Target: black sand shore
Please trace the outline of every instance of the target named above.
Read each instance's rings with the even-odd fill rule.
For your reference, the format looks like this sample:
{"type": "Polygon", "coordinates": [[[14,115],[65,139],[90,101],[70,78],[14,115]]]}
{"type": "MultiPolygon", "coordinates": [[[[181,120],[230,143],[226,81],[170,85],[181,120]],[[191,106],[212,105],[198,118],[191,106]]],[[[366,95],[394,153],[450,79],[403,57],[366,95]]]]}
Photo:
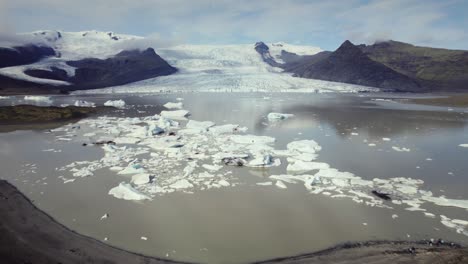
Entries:
{"type": "MultiPolygon", "coordinates": [[[[80,235],[70,230],[57,222],[51,217],[34,206],[31,201],[13,186],[4,180],[0,180],[0,263],[4,264],[17,263],[43,264],[90,263],[120,263],[124,264],[139,263],[182,263],[174,261],[143,256],[112,247],[92,238],[80,235]]],[[[264,261],[258,263],[392,263],[468,263],[468,249],[448,243],[440,245],[429,245],[427,241],[411,242],[394,242],[376,241],[361,243],[345,244],[322,251],[313,253],[264,261]],[[414,253],[409,252],[409,248],[414,248],[414,253]]]]}

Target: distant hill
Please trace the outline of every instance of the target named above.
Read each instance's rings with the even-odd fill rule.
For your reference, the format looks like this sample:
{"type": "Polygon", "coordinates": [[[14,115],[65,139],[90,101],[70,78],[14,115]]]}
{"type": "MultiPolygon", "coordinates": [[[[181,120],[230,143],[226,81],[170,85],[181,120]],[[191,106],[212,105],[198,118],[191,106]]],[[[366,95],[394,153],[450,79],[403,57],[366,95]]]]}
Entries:
{"type": "Polygon", "coordinates": [[[15,45],[0,48],[0,92],[4,94],[33,93],[48,93],[65,92],[77,90],[101,88],[120,85],[174,73],[178,70],[162,59],[151,47],[143,50],[117,45],[122,41],[131,40],[138,37],[125,35],[121,36],[110,32],[101,32],[95,31],[79,32],[40,31],[27,34],[26,39],[34,43],[26,43],[21,46],[15,45]]]}
{"type": "Polygon", "coordinates": [[[382,42],[371,45],[355,45],[346,40],[335,52],[324,51],[313,55],[301,56],[287,52],[282,52],[281,59],[286,63],[278,64],[270,61],[266,62],[273,66],[280,67],[298,77],[355,84],[381,88],[388,91],[413,92],[445,91],[449,92],[458,91],[468,91],[468,51],[440,49],[414,46],[410,44],[393,41],[382,42]]]}

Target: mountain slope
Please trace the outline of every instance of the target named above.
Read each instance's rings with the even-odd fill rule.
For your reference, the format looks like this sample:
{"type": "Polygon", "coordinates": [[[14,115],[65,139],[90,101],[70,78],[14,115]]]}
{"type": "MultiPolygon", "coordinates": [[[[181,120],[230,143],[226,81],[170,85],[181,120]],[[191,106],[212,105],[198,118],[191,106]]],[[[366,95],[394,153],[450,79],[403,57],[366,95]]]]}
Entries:
{"type": "Polygon", "coordinates": [[[393,41],[387,41],[369,45],[360,45],[359,48],[373,60],[381,63],[399,72],[417,80],[423,86],[431,90],[468,90],[468,51],[443,49],[424,47],[420,47],[401,42],[393,41]]]}
{"type": "Polygon", "coordinates": [[[382,88],[387,90],[408,91],[422,91],[421,86],[411,78],[369,58],[361,49],[354,45],[349,41],[345,41],[337,50],[331,53],[320,53],[313,56],[306,57],[296,62],[285,65],[284,68],[299,77],[323,80],[348,83],[382,88]]]}

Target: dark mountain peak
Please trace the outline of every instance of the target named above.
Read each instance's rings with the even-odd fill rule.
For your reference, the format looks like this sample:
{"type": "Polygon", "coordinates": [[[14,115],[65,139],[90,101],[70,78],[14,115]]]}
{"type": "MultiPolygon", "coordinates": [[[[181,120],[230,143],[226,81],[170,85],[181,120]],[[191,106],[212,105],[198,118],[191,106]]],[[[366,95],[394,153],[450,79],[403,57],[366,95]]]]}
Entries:
{"type": "Polygon", "coordinates": [[[261,54],[263,54],[267,52],[269,52],[269,47],[263,42],[258,42],[256,43],[255,44],[255,50],[261,54]]]}
{"type": "Polygon", "coordinates": [[[342,43],[340,47],[334,52],[332,54],[335,56],[356,57],[354,56],[365,56],[364,54],[359,47],[355,45],[351,42],[348,40],[346,40],[346,41],[342,43]]]}

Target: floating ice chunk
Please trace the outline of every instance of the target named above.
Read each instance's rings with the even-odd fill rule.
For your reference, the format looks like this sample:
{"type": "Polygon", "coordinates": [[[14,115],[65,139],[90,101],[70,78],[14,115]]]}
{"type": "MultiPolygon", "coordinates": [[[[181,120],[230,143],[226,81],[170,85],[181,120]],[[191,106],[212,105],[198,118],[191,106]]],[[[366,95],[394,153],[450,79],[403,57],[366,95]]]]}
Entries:
{"type": "Polygon", "coordinates": [[[263,186],[270,186],[274,184],[270,181],[267,182],[262,182],[256,183],[256,185],[263,186]]]}
{"type": "Polygon", "coordinates": [[[218,184],[221,186],[225,187],[229,187],[230,185],[230,183],[225,180],[221,180],[217,182],[219,183],[218,184]]]}
{"type": "Polygon", "coordinates": [[[134,188],[129,184],[124,182],[120,182],[119,186],[113,188],[109,191],[109,195],[113,195],[115,197],[119,199],[130,200],[142,200],[151,199],[150,197],[140,192],[134,188]]]}
{"type": "Polygon", "coordinates": [[[264,155],[258,156],[256,157],[247,164],[247,166],[254,167],[266,167],[277,166],[281,165],[281,161],[278,159],[273,158],[271,155],[267,154],[268,155],[264,155]]]}
{"type": "Polygon", "coordinates": [[[8,96],[0,96],[0,100],[5,100],[11,98],[8,96]]]}
{"type": "Polygon", "coordinates": [[[219,165],[215,165],[203,164],[202,167],[210,171],[216,171],[220,170],[223,166],[219,165]]]}
{"type": "Polygon", "coordinates": [[[468,148],[468,144],[460,144],[459,147],[461,147],[468,148]]]}
{"type": "Polygon", "coordinates": [[[170,185],[169,186],[170,188],[177,189],[183,189],[192,188],[194,187],[192,183],[185,179],[181,179],[170,185]]]}
{"type": "Polygon", "coordinates": [[[52,101],[50,97],[48,96],[26,96],[25,95],[24,100],[31,101],[46,103],[52,103],[52,101]]]}
{"type": "Polygon", "coordinates": [[[371,147],[375,147],[377,145],[373,143],[369,143],[368,146],[371,147]]]}
{"type": "Polygon", "coordinates": [[[397,214],[393,214],[392,217],[392,219],[394,219],[398,218],[398,215],[397,214]]]}
{"type": "Polygon", "coordinates": [[[203,130],[201,131],[206,131],[211,127],[215,126],[215,123],[210,121],[201,121],[189,120],[187,124],[186,123],[186,128],[192,129],[203,130]]]}
{"type": "Polygon", "coordinates": [[[273,143],[275,142],[275,138],[270,137],[266,136],[243,135],[242,135],[232,135],[231,137],[230,135],[230,140],[236,143],[243,144],[268,144],[273,143]]]}
{"type": "Polygon", "coordinates": [[[359,134],[355,132],[352,132],[351,135],[354,136],[358,136],[359,134]]]}
{"type": "Polygon", "coordinates": [[[431,218],[435,218],[435,214],[430,213],[426,212],[424,212],[424,215],[427,217],[431,218]]]}
{"type": "Polygon", "coordinates": [[[441,206],[455,207],[462,208],[468,210],[468,200],[450,199],[443,197],[444,196],[439,197],[427,196],[429,195],[424,195],[422,198],[423,200],[434,203],[435,204],[441,206]]]}
{"type": "Polygon", "coordinates": [[[179,97],[175,99],[178,101],[183,101],[184,99],[185,98],[181,98],[179,97]]]}
{"type": "Polygon", "coordinates": [[[227,124],[223,125],[213,126],[208,129],[209,131],[210,132],[214,134],[221,134],[232,133],[240,130],[239,125],[231,124],[227,124]]]}
{"type": "Polygon", "coordinates": [[[76,177],[87,177],[95,175],[89,170],[89,169],[85,167],[86,168],[82,168],[73,173],[73,176],[76,177]]]}
{"type": "Polygon", "coordinates": [[[296,151],[306,153],[311,153],[313,154],[321,150],[321,148],[319,144],[313,140],[301,140],[299,141],[294,141],[287,144],[287,149],[291,151],[296,151]]]}
{"type": "Polygon", "coordinates": [[[410,152],[411,150],[411,149],[403,147],[399,148],[401,147],[392,146],[392,149],[398,152],[410,152]]]}
{"type": "Polygon", "coordinates": [[[74,106],[79,107],[95,107],[95,103],[82,100],[78,100],[74,102],[74,106]]]}
{"type": "Polygon", "coordinates": [[[272,112],[267,115],[267,119],[270,121],[275,121],[287,119],[294,116],[293,114],[289,114],[277,113],[272,112]]]}
{"type": "Polygon", "coordinates": [[[391,141],[391,139],[389,138],[385,138],[385,137],[381,139],[384,141],[391,141]]]}
{"type": "Polygon", "coordinates": [[[146,171],[141,165],[137,164],[131,164],[124,169],[118,172],[118,174],[122,175],[129,174],[141,174],[146,172],[146,171]]]}
{"type": "Polygon", "coordinates": [[[190,114],[189,111],[185,110],[174,110],[172,111],[162,111],[160,115],[163,117],[177,119],[184,119],[190,114]]]}
{"type": "Polygon", "coordinates": [[[318,155],[317,154],[309,153],[299,153],[301,154],[294,155],[287,159],[289,160],[287,161],[294,162],[298,160],[303,161],[312,161],[316,159],[318,155]]]}
{"type": "Polygon", "coordinates": [[[296,172],[305,172],[314,170],[318,170],[329,169],[330,167],[327,163],[317,162],[307,162],[299,160],[295,162],[287,165],[287,171],[296,172]]]}
{"type": "Polygon", "coordinates": [[[173,128],[175,128],[179,126],[179,123],[176,121],[172,120],[168,118],[162,117],[160,117],[158,121],[158,126],[164,129],[173,128]]]}
{"type": "Polygon", "coordinates": [[[163,105],[163,106],[168,109],[182,109],[183,107],[183,103],[181,102],[176,103],[170,102],[167,103],[163,105]]]}
{"type": "Polygon", "coordinates": [[[457,233],[466,235],[467,237],[468,235],[468,231],[465,229],[468,228],[468,221],[456,219],[451,219],[443,215],[440,215],[441,219],[441,223],[446,226],[450,228],[455,229],[457,233]]]}
{"type": "Polygon", "coordinates": [[[146,173],[143,173],[139,174],[133,175],[131,180],[133,184],[137,185],[141,185],[149,183],[151,180],[151,175],[146,173]]]}
{"type": "Polygon", "coordinates": [[[109,216],[109,214],[107,213],[103,215],[100,219],[101,220],[107,219],[109,216]]]}
{"type": "Polygon", "coordinates": [[[286,189],[287,187],[282,181],[278,180],[277,182],[276,180],[275,186],[277,186],[277,187],[282,189],[286,189]]]}
{"type": "Polygon", "coordinates": [[[120,99],[121,100],[113,100],[115,101],[109,100],[104,103],[104,106],[109,106],[119,108],[124,108],[126,105],[125,101],[124,101],[120,99]]]}
{"type": "Polygon", "coordinates": [[[147,237],[143,236],[142,235],[141,240],[147,241],[149,239],[147,237]]]}

